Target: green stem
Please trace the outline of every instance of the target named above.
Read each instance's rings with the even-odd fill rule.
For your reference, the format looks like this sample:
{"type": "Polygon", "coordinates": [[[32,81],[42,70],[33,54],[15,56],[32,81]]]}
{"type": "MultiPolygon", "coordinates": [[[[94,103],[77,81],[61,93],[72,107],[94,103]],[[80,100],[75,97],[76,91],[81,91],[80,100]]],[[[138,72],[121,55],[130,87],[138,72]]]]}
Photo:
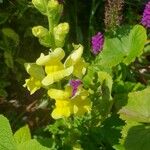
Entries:
{"type": "Polygon", "coordinates": [[[50,47],[54,50],[56,46],[55,47],[55,42],[53,32],[54,27],[53,20],[49,14],[47,10],[48,25],[49,27],[49,33],[51,36],[52,46],[50,47]]]}
{"type": "Polygon", "coordinates": [[[76,42],[78,39],[77,40],[78,34],[78,24],[77,11],[77,1],[75,0],[74,3],[75,14],[74,15],[75,26],[76,34],[76,42]]]}
{"type": "Polygon", "coordinates": [[[54,28],[52,19],[51,18],[49,15],[50,14],[47,14],[48,16],[47,15],[48,19],[49,31],[51,34],[53,32],[53,28],[54,28]]]}

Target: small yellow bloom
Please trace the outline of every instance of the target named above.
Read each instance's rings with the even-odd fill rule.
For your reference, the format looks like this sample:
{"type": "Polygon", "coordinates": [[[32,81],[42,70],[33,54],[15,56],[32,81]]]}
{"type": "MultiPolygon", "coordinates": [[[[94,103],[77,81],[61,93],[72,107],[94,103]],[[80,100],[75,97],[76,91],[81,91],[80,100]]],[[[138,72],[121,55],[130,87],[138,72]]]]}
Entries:
{"type": "Polygon", "coordinates": [[[78,60],[74,66],[74,68],[73,75],[76,76],[76,77],[81,79],[86,72],[86,70],[87,64],[83,58],[81,58],[80,60],[79,58],[79,62],[78,60]]]}
{"type": "Polygon", "coordinates": [[[31,95],[37,91],[37,90],[41,88],[42,85],[40,80],[35,79],[34,77],[30,77],[30,78],[25,80],[25,84],[22,86],[26,87],[27,87],[27,88],[30,92],[31,95]]]}
{"type": "Polygon", "coordinates": [[[61,23],[55,27],[54,28],[54,33],[53,31],[54,35],[55,45],[58,47],[63,47],[65,42],[66,35],[68,34],[69,30],[69,24],[65,22],[66,23],[61,23]]]}
{"type": "Polygon", "coordinates": [[[79,45],[73,45],[75,50],[71,53],[73,54],[70,54],[68,58],[66,59],[65,64],[64,62],[65,67],[74,66],[73,75],[77,77],[78,78],[83,78],[81,77],[85,74],[86,70],[87,64],[83,58],[82,57],[83,51],[83,47],[80,43],[79,45]]]}
{"type": "Polygon", "coordinates": [[[42,67],[37,65],[38,64],[32,63],[26,63],[25,66],[27,72],[30,76],[30,78],[25,80],[25,84],[22,86],[26,87],[27,87],[27,88],[30,92],[30,94],[32,94],[36,92],[36,91],[42,87],[42,85],[41,81],[44,79],[45,75],[44,71],[42,67]]]}
{"type": "Polygon", "coordinates": [[[44,69],[40,66],[35,63],[25,63],[25,68],[28,74],[36,79],[41,80],[45,77],[44,69]]]}
{"type": "Polygon", "coordinates": [[[45,67],[45,71],[47,72],[47,76],[42,80],[42,84],[45,86],[47,86],[53,84],[55,82],[57,82],[68,76],[72,74],[73,70],[73,66],[66,68],[62,67],[64,68],[62,68],[59,63],[58,65],[48,66],[45,67]]]}
{"type": "Polygon", "coordinates": [[[65,54],[65,53],[62,48],[56,48],[52,53],[51,51],[48,55],[44,55],[43,52],[37,60],[36,59],[36,64],[39,65],[43,66],[48,65],[52,65],[56,63],[57,62],[59,62],[64,58],[65,54]]]}
{"type": "Polygon", "coordinates": [[[65,54],[63,50],[64,49],[58,48],[55,49],[55,50],[47,55],[41,54],[41,56],[37,59],[36,64],[40,65],[45,66],[45,70],[46,76],[42,81],[42,83],[44,86],[48,86],[54,83],[55,82],[57,82],[68,76],[72,74],[73,70],[73,66],[67,67],[69,68],[65,68],[61,61],[64,58],[65,54]]]}
{"type": "Polygon", "coordinates": [[[51,98],[55,99],[55,108],[52,113],[52,117],[55,119],[63,118],[64,117],[68,117],[73,114],[76,115],[82,115],[87,112],[88,114],[91,110],[91,103],[89,99],[88,98],[88,92],[81,87],[80,88],[79,92],[76,93],[78,94],[72,97],[72,90],[70,86],[67,86],[65,90],[64,91],[62,90],[52,89],[48,90],[48,94],[51,98]]]}

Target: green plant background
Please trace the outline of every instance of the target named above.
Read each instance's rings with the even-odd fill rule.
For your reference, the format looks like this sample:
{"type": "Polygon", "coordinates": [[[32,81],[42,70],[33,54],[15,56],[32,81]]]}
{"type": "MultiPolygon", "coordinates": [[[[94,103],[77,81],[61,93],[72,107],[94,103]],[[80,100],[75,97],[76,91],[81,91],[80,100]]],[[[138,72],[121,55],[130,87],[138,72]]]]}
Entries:
{"type": "MultiPolygon", "coordinates": [[[[66,53],[70,53],[70,47],[72,42],[76,43],[80,43],[84,45],[84,56],[87,61],[92,62],[84,79],[84,84],[88,87],[95,88],[96,93],[90,97],[102,97],[105,101],[107,95],[108,103],[99,103],[95,100],[95,112],[91,112],[97,117],[92,119],[88,116],[81,118],[71,118],[68,120],[61,120],[55,121],[50,117],[51,107],[52,104],[48,102],[48,98],[45,91],[41,90],[31,96],[22,86],[27,75],[24,68],[24,62],[34,62],[41,52],[48,52],[38,41],[32,34],[31,27],[38,25],[48,26],[46,18],[34,8],[30,0],[4,0],[0,5],[0,113],[4,115],[9,119],[13,133],[26,124],[29,124],[32,136],[31,143],[37,141],[42,145],[50,149],[62,149],[66,150],[76,148],[81,149],[80,144],[84,150],[109,150],[113,149],[120,150],[142,150],[141,145],[145,145],[143,150],[149,150],[149,106],[149,84],[150,77],[149,73],[150,55],[150,48],[148,44],[144,47],[144,53],[137,59],[133,58],[134,62],[132,60],[132,54],[119,52],[124,43],[121,42],[115,37],[119,35],[125,42],[128,35],[136,39],[136,34],[130,32],[133,26],[140,23],[141,18],[146,0],[125,0],[122,14],[123,18],[121,23],[121,27],[117,27],[114,31],[106,31],[104,21],[106,0],[66,0],[64,3],[64,11],[61,17],[61,21],[67,21],[70,25],[70,30],[65,47],[66,53]],[[108,35],[106,52],[96,57],[91,54],[91,36],[99,31],[108,35]],[[90,85],[92,77],[104,76],[104,80],[97,81],[93,80],[95,86],[90,85]],[[100,81],[103,95],[99,95],[97,87],[100,81]],[[106,113],[111,105],[111,116],[106,117],[106,113]],[[110,55],[114,55],[114,57],[120,58],[120,60],[111,60],[110,55]],[[98,111],[106,105],[106,110],[101,112],[98,111]],[[139,143],[139,141],[143,136],[147,136],[144,140],[139,143]],[[103,119],[99,117],[99,113],[103,114],[103,119]],[[142,109],[136,108],[137,105],[140,105],[142,109]],[[137,110],[133,116],[132,114],[133,110],[137,110]],[[111,102],[113,96],[115,103],[111,102]],[[145,98],[145,103],[140,102],[145,98]],[[131,103],[127,103],[129,97],[131,103]],[[68,128],[68,124],[71,124],[71,128],[68,128]],[[102,119],[100,126],[98,122],[102,119]],[[145,69],[144,73],[140,70],[145,69]],[[100,71],[98,75],[95,72],[100,71]],[[133,102],[135,97],[136,103],[133,102]],[[128,116],[125,112],[129,112],[128,116]],[[135,143],[138,143],[136,148],[135,143]],[[113,80],[113,87],[111,84],[113,80]],[[126,57],[126,59],[121,59],[126,57]]],[[[7,120],[1,116],[2,120],[8,124],[6,125],[0,124],[0,130],[8,125],[9,135],[12,141],[14,140],[7,120]]],[[[135,57],[142,53],[135,48],[136,53],[135,57]]],[[[0,136],[0,144],[3,140],[2,136],[0,136]]],[[[140,44],[136,40],[134,45],[140,44]]],[[[149,39],[149,30],[146,31],[149,39]]],[[[138,40],[142,41],[144,35],[138,40]]],[[[3,136],[7,136],[1,132],[3,136]]]]}

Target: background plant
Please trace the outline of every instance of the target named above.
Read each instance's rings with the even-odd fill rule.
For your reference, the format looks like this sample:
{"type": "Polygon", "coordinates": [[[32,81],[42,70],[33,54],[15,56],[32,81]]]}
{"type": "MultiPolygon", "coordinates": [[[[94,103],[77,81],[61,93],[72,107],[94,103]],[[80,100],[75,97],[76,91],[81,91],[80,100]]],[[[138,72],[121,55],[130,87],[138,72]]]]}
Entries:
{"type": "MultiPolygon", "coordinates": [[[[135,143],[138,143],[136,149],[140,149],[141,145],[145,145],[144,149],[148,150],[147,137],[140,143],[135,133],[139,132],[138,136],[140,139],[141,135],[149,133],[148,108],[145,106],[148,106],[149,87],[147,87],[149,84],[149,46],[145,39],[146,39],[145,29],[141,25],[132,26],[140,22],[140,17],[143,11],[144,7],[146,1],[140,1],[136,0],[131,2],[125,0],[123,10],[123,19],[121,23],[123,26],[112,31],[108,30],[105,34],[105,42],[101,53],[95,57],[91,52],[90,41],[91,36],[95,34],[99,31],[104,31],[104,9],[105,1],[86,1],[86,8],[85,5],[85,1],[72,0],[64,3],[65,8],[60,20],[65,20],[70,23],[70,33],[67,39],[67,43],[64,47],[68,54],[71,52],[70,45],[73,41],[82,43],[85,46],[84,55],[89,64],[88,70],[83,82],[86,89],[90,89],[90,99],[92,99],[93,104],[93,108],[90,116],[78,118],[71,118],[67,120],[62,120],[62,119],[55,121],[50,118],[51,122],[45,130],[45,132],[41,131],[41,129],[34,129],[32,133],[36,136],[42,144],[50,148],[57,149],[70,149],[74,148],[93,149],[135,149],[135,143]],[[51,145],[46,144],[47,139],[51,141],[51,145]],[[119,119],[118,110],[121,117],[125,122],[119,119]],[[145,99],[145,103],[143,103],[143,99],[145,99]],[[87,147],[87,140],[89,144],[87,147]],[[135,57],[140,56],[138,59],[135,57]],[[134,110],[134,116],[132,115],[134,110]],[[135,96],[137,100],[135,101],[135,96]]],[[[47,27],[47,20],[43,18],[43,16],[34,9],[30,3],[24,3],[25,10],[21,18],[22,26],[19,26],[20,30],[7,22],[2,22],[4,29],[12,27],[15,32],[19,34],[19,40],[25,30],[29,27],[28,38],[23,37],[19,41],[27,46],[22,46],[20,53],[22,59],[23,49],[30,50],[37,49],[39,50],[33,53],[27,53],[32,55],[24,56],[27,61],[35,61],[41,52],[45,53],[49,50],[39,45],[38,40],[31,35],[31,27],[39,24],[39,22],[45,27],[47,27]],[[31,22],[23,21],[27,16],[29,10],[31,11],[32,17],[37,19],[31,19],[31,22]],[[33,45],[28,46],[29,41],[33,41],[33,45]]],[[[44,103],[38,104],[37,102],[36,109],[40,107],[45,109],[45,105],[52,111],[51,104],[47,106],[47,96],[43,97],[44,103]]],[[[10,82],[6,76],[6,70],[3,78],[10,82]]],[[[26,112],[22,114],[20,118],[26,117],[26,112]]],[[[7,116],[13,120],[13,116],[9,116],[7,111],[7,116]]],[[[19,81],[19,85],[23,84],[23,76],[22,78],[22,82],[19,81]]],[[[19,6],[17,0],[14,6],[19,6]]],[[[50,111],[48,110],[47,113],[49,117],[50,111]]],[[[9,97],[12,97],[10,90],[9,97]]],[[[149,33],[147,29],[147,34],[149,38],[149,33]]],[[[16,63],[14,57],[12,61],[16,63]]],[[[16,70],[11,68],[7,70],[16,70]]],[[[4,64],[8,65],[5,60],[4,64]]],[[[21,67],[23,68],[24,60],[21,67]]],[[[3,52],[1,56],[5,56],[3,52]]],[[[36,116],[40,116],[37,112],[36,116]]],[[[22,125],[18,125],[15,129],[22,125]]],[[[11,79],[16,79],[16,76],[11,79]]],[[[16,46],[14,49],[18,49],[16,46]]]]}

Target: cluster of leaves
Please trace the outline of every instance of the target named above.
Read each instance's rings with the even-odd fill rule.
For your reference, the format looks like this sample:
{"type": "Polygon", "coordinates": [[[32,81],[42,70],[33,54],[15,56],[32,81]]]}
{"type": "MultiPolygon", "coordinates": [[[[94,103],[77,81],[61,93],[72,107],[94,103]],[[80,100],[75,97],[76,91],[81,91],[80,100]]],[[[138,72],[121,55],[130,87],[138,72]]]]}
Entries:
{"type": "MultiPolygon", "coordinates": [[[[125,120],[126,124],[121,132],[122,134],[122,139],[120,139],[120,144],[122,145],[116,144],[112,147],[117,150],[129,150],[142,149],[148,150],[149,145],[148,144],[148,137],[145,137],[142,142],[140,137],[149,134],[149,125],[147,124],[145,126],[141,122],[145,123],[149,122],[149,116],[148,111],[149,107],[147,102],[149,95],[149,87],[144,87],[146,86],[140,83],[137,83],[134,70],[130,69],[137,56],[138,58],[143,52],[144,46],[146,42],[147,37],[145,28],[140,25],[135,25],[130,31],[128,35],[121,35],[117,34],[115,38],[106,37],[104,46],[103,51],[99,54],[95,60],[89,68],[87,75],[84,78],[84,83],[89,87],[92,85],[96,86],[94,82],[100,82],[101,86],[102,98],[95,97],[99,102],[98,108],[95,108],[93,112],[94,113],[96,112],[95,109],[97,109],[97,112],[100,115],[105,119],[110,114],[119,113],[121,119],[125,120]],[[136,132],[139,132],[138,138],[136,132]],[[98,80],[95,79],[97,75],[98,80]],[[137,90],[141,91],[135,92],[137,90]],[[143,149],[143,144],[145,146],[143,149]]],[[[93,93],[93,100],[95,95],[93,93]]]]}
{"type": "Polygon", "coordinates": [[[40,144],[37,140],[33,139],[31,139],[31,136],[30,131],[28,126],[25,126],[21,128],[13,134],[8,120],[4,116],[0,115],[0,120],[1,124],[0,129],[0,149],[3,150],[9,149],[14,150],[27,150],[31,149],[36,150],[47,150],[49,149],[45,147],[40,144]]]}
{"type": "MultiPolygon", "coordinates": [[[[0,82],[0,97],[5,98],[6,100],[6,96],[9,99],[15,98],[23,100],[24,91],[22,87],[22,85],[24,81],[25,76],[24,63],[28,60],[34,59],[39,52],[42,48],[39,43],[34,41],[36,41],[31,33],[30,25],[31,26],[32,26],[36,23],[35,16],[39,16],[38,12],[34,11],[33,10],[32,6],[28,0],[16,0],[14,1],[7,0],[0,2],[0,56],[0,61],[1,59],[0,68],[1,66],[0,75],[1,73],[0,82]],[[35,54],[30,53],[34,50],[32,49],[38,49],[33,53],[35,54]],[[29,18],[28,13],[30,13],[30,17],[29,18]],[[30,42],[28,46],[27,43],[30,42]]],[[[41,20],[41,22],[45,23],[46,22],[40,17],[36,20],[41,20]]]]}

